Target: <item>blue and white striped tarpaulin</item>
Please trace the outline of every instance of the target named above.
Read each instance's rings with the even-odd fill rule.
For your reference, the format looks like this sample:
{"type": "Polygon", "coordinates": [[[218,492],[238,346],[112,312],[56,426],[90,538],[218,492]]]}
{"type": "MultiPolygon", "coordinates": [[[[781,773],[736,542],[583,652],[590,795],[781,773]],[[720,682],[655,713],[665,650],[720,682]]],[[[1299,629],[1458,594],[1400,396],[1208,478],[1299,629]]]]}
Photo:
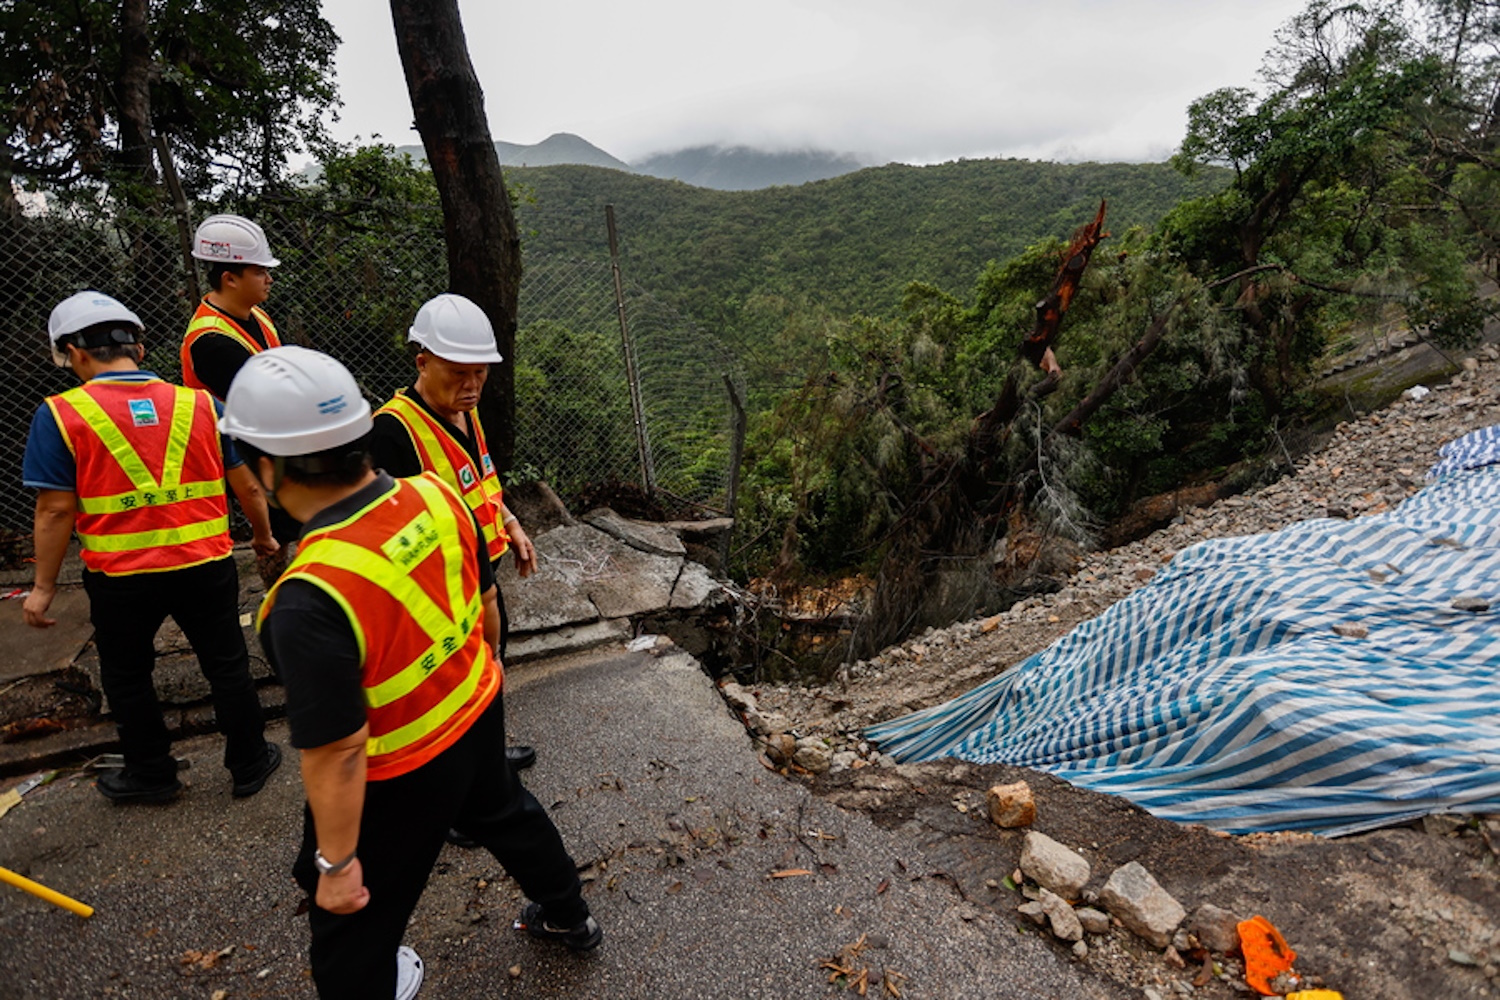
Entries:
{"type": "Polygon", "coordinates": [[[1308,830],[1330,835],[1348,834],[1441,811],[1500,812],[1500,466],[1449,473],[1390,512],[1349,521],[1318,519],[1267,535],[1209,540],[1184,550],[1148,584],[1037,654],[955,700],[867,729],[867,735],[900,761],[946,757],[1036,768],[1087,788],[1124,797],[1156,815],[1233,832],[1308,830]],[[1479,597],[1495,605],[1483,614],[1454,608],[1459,597],[1479,597]]]}
{"type": "Polygon", "coordinates": [[[1500,426],[1494,425],[1478,429],[1443,445],[1439,450],[1439,461],[1427,472],[1427,480],[1432,481],[1452,473],[1500,463],[1500,426]]]}

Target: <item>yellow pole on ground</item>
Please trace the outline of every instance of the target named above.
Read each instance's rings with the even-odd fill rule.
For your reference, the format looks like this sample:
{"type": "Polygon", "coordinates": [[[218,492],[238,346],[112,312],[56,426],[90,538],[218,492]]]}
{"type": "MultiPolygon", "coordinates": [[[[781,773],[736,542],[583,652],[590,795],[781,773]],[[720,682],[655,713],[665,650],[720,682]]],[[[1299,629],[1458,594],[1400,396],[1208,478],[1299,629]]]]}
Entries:
{"type": "Polygon", "coordinates": [[[53,904],[86,918],[95,913],[93,908],[16,873],[0,865],[0,880],[25,890],[53,904]]]}

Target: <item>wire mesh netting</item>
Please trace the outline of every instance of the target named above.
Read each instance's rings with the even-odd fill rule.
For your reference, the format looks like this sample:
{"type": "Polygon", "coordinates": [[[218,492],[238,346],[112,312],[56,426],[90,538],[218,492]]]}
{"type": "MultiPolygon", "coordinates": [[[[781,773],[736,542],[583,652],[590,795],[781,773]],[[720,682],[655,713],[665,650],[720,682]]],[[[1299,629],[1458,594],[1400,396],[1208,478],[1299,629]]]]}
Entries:
{"type": "MultiPolygon", "coordinates": [[[[631,484],[668,500],[669,510],[711,512],[727,510],[734,434],[728,387],[741,379],[734,359],[723,347],[648,292],[627,281],[618,301],[601,218],[598,258],[525,257],[515,354],[516,460],[509,483],[543,479],[567,502],[602,484],[631,484]],[[640,417],[638,421],[627,372],[636,372],[640,417]],[[630,335],[622,338],[621,313],[630,335]]],[[[171,381],[180,377],[179,345],[205,279],[185,265],[178,228],[170,218],[131,218],[104,203],[70,204],[35,199],[25,215],[0,220],[0,357],[11,375],[11,390],[0,398],[0,532],[12,537],[31,532],[34,494],[21,486],[22,461],[29,424],[43,398],[77,384],[71,373],[52,366],[47,348],[46,320],[54,305],[77,290],[91,287],[119,299],[140,316],[147,330],[147,366],[171,381]]],[[[283,340],[328,352],[349,367],[374,406],[416,376],[405,335],[419,304],[448,288],[441,219],[413,211],[417,224],[364,228],[264,222],[280,262],[267,308],[283,340]]]]}

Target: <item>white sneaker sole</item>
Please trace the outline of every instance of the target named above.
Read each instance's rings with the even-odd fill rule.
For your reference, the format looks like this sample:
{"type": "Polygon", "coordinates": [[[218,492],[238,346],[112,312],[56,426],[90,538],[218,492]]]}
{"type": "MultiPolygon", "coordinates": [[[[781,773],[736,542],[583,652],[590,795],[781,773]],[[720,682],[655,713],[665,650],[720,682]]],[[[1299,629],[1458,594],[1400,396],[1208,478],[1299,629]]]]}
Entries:
{"type": "Polygon", "coordinates": [[[424,966],[422,960],[412,948],[403,945],[397,951],[397,981],[395,995],[395,1000],[412,1000],[419,990],[424,978],[424,966]]]}

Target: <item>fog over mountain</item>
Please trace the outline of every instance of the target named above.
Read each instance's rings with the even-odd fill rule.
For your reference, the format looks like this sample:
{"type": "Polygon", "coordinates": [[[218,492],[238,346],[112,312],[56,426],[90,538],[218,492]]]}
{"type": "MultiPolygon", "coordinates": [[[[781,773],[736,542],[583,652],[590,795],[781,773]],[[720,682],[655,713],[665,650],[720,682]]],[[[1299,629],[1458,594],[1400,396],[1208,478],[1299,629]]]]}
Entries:
{"type": "MultiPolygon", "coordinates": [[[[795,185],[839,176],[872,165],[853,155],[819,150],[768,152],[744,146],[702,146],[670,152],[657,153],[633,164],[621,160],[576,135],[558,132],[539,143],[528,145],[497,141],[495,145],[502,167],[534,167],[573,164],[603,167],[665,179],[675,179],[694,186],[722,190],[752,190],[781,185],[795,185]]],[[[400,146],[397,151],[410,154],[416,161],[426,159],[422,146],[400,146]]]]}

